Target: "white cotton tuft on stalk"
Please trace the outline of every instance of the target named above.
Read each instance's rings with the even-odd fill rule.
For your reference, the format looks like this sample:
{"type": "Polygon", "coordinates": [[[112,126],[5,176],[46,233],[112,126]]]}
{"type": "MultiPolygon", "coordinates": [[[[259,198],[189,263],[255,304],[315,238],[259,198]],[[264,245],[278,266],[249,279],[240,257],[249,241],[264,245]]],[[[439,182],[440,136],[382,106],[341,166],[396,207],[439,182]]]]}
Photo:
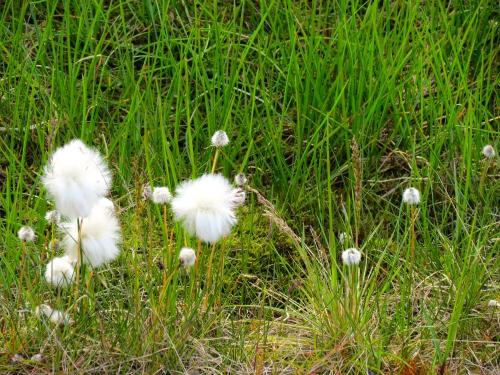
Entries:
{"type": "Polygon", "coordinates": [[[196,255],[195,251],[191,248],[185,247],[183,247],[180,252],[179,257],[180,262],[183,267],[186,268],[192,267],[195,264],[196,260],[196,255]]]}
{"type": "Polygon", "coordinates": [[[213,135],[211,139],[211,142],[212,146],[219,148],[223,147],[229,144],[229,139],[226,132],[222,130],[217,130],[213,135]]]}
{"type": "Polygon", "coordinates": [[[28,226],[24,226],[20,228],[17,234],[18,234],[19,239],[24,242],[31,242],[35,241],[36,237],[36,235],[33,229],[34,228],[32,228],[28,226]]]}
{"type": "Polygon", "coordinates": [[[88,147],[80,140],[75,139],[55,151],[50,158],[44,170],[42,181],[49,194],[55,201],[57,209],[62,215],[71,218],[87,216],[100,198],[106,196],[110,191],[112,175],[103,158],[97,151],[88,147]]]}
{"type": "MultiPolygon", "coordinates": [[[[119,244],[121,240],[120,225],[116,216],[113,203],[108,198],[101,198],[93,208],[88,216],[81,218],[81,244],[83,256],[83,261],[93,267],[98,267],[114,260],[120,254],[119,244]]],[[[76,220],[71,222],[61,224],[62,229],[64,236],[62,243],[67,255],[73,260],[78,259],[78,226],[76,220]]]]}
{"type": "Polygon", "coordinates": [[[63,256],[54,258],[47,264],[45,272],[45,278],[47,282],[54,287],[59,288],[63,288],[69,285],[73,282],[74,273],[75,261],[68,256],[63,256]]]}
{"type": "Polygon", "coordinates": [[[496,154],[493,146],[491,145],[485,145],[482,150],[482,154],[487,158],[493,158],[496,154]]]}
{"type": "Polygon", "coordinates": [[[183,182],[176,190],[176,194],[172,201],[172,209],[176,219],[182,222],[189,233],[196,236],[201,240],[205,242],[213,243],[230,233],[232,228],[237,221],[234,209],[241,200],[241,196],[237,196],[237,189],[234,189],[226,178],[218,174],[206,174],[196,179],[183,182]]]}
{"type": "Polygon", "coordinates": [[[242,173],[240,173],[235,176],[234,181],[235,184],[240,187],[246,185],[247,181],[247,177],[242,173]]]}
{"type": "Polygon", "coordinates": [[[404,189],[403,196],[403,202],[408,204],[411,205],[415,205],[419,204],[421,199],[419,190],[415,188],[412,187],[405,190],[404,189]]]}
{"type": "Polygon", "coordinates": [[[342,252],[342,259],[343,263],[347,266],[357,265],[360,263],[361,259],[361,254],[359,250],[355,248],[350,248],[342,252]]]}
{"type": "Polygon", "coordinates": [[[153,202],[153,203],[162,205],[167,203],[172,199],[172,195],[167,187],[155,187],[152,192],[151,198],[153,202]]]}
{"type": "Polygon", "coordinates": [[[40,317],[43,316],[49,319],[53,324],[58,325],[65,325],[73,323],[73,321],[67,313],[54,309],[50,306],[46,304],[42,304],[37,306],[35,310],[35,314],[40,317]]]}
{"type": "Polygon", "coordinates": [[[52,210],[45,213],[45,220],[52,224],[56,225],[59,224],[61,218],[60,213],[56,210],[52,210]]]}

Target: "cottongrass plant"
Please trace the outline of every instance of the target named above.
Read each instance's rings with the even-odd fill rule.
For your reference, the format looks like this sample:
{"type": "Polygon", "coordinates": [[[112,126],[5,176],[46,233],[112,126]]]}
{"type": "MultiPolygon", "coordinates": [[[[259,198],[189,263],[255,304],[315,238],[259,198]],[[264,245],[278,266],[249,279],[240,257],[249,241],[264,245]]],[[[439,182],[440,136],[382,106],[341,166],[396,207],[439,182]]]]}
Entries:
{"type": "Polygon", "coordinates": [[[27,248],[26,244],[29,242],[34,242],[37,237],[32,227],[28,226],[22,226],[18,231],[18,237],[21,241],[22,248],[21,251],[21,265],[20,263],[21,271],[21,279],[25,279],[26,281],[28,292],[31,288],[31,283],[29,273],[26,268],[27,268],[27,248]]]}
{"type": "Polygon", "coordinates": [[[155,187],[151,193],[151,198],[152,202],[158,205],[162,205],[163,220],[163,224],[165,232],[165,238],[168,242],[169,254],[170,256],[170,239],[168,227],[167,212],[167,205],[172,199],[172,195],[170,191],[167,187],[155,187]]]}
{"type": "Polygon", "coordinates": [[[411,262],[413,262],[415,249],[415,242],[416,238],[415,231],[416,211],[416,207],[420,202],[421,198],[420,197],[420,193],[418,189],[411,187],[406,189],[403,193],[403,197],[402,198],[403,202],[410,206],[410,221],[411,219],[410,226],[410,250],[411,262]]]}
{"type": "MultiPolygon", "coordinates": [[[[198,249],[196,257],[193,249],[182,249],[181,256],[193,255],[188,262],[180,258],[181,264],[194,265],[195,285],[198,279],[198,267],[202,252],[202,242],[211,244],[211,250],[206,270],[204,307],[206,308],[212,281],[212,272],[216,243],[229,235],[237,221],[236,210],[245,202],[246,192],[240,187],[234,187],[222,174],[215,174],[220,149],[230,143],[225,131],[219,130],[211,138],[212,146],[216,148],[210,174],[205,174],[198,178],[182,182],[175,190],[175,195],[171,202],[174,218],[181,223],[188,233],[198,239],[198,249]]],[[[243,174],[235,178],[236,185],[242,186],[247,182],[243,174]]],[[[221,246],[220,262],[223,268],[224,256],[224,246],[221,246]]]]}
{"type": "Polygon", "coordinates": [[[113,203],[104,197],[109,194],[112,180],[112,175],[103,158],[97,151],[85,145],[81,140],[75,139],[58,149],[53,153],[44,169],[42,181],[49,195],[55,202],[57,212],[64,217],[64,221],[58,224],[64,236],[63,243],[66,255],[76,264],[76,283],[78,288],[81,266],[84,261],[95,268],[114,259],[119,254],[120,228],[116,217],[113,203]]]}
{"type": "Polygon", "coordinates": [[[212,168],[211,173],[215,173],[215,171],[219,154],[220,153],[220,149],[228,145],[229,143],[229,139],[226,132],[222,130],[217,130],[213,135],[211,139],[211,142],[212,146],[216,148],[216,151],[214,156],[212,168]]]}
{"type": "Polygon", "coordinates": [[[81,220],[81,227],[74,222],[61,223],[62,230],[64,235],[63,240],[63,246],[68,257],[74,260],[79,258],[80,250],[82,255],[81,260],[95,269],[116,259],[120,252],[121,233],[119,221],[116,215],[113,203],[108,198],[101,198],[86,217],[81,220]]]}
{"type": "Polygon", "coordinates": [[[346,305],[345,309],[348,313],[352,321],[356,321],[357,317],[357,301],[358,295],[359,265],[361,261],[362,256],[360,251],[356,248],[348,248],[342,252],[341,258],[344,265],[346,266],[348,275],[345,281],[346,305]]]}
{"type": "Polygon", "coordinates": [[[485,184],[489,169],[495,165],[495,159],[496,153],[494,148],[492,145],[488,144],[483,147],[482,152],[483,155],[485,160],[483,161],[483,165],[480,178],[479,187],[480,194],[482,194],[483,193],[485,184]]]}

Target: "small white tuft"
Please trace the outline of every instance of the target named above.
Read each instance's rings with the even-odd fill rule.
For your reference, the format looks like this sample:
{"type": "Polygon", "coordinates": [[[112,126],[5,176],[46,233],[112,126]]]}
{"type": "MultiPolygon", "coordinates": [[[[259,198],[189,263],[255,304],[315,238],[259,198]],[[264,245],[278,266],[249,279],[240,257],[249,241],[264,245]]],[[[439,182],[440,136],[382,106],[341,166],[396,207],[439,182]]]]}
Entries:
{"type": "Polygon", "coordinates": [[[241,187],[242,186],[246,185],[247,181],[247,177],[242,173],[240,173],[235,176],[234,181],[236,185],[241,187]]]}
{"type": "Polygon", "coordinates": [[[239,188],[237,188],[232,190],[232,194],[233,196],[231,201],[232,201],[234,207],[236,208],[244,204],[245,203],[246,195],[245,191],[239,188]]]}
{"type": "Polygon", "coordinates": [[[348,238],[348,234],[346,232],[342,232],[338,234],[339,243],[342,245],[344,245],[345,242],[348,238]]]}
{"type": "Polygon", "coordinates": [[[49,194],[55,201],[57,209],[62,215],[70,218],[74,218],[88,215],[93,207],[101,197],[105,196],[109,193],[112,175],[103,158],[98,152],[88,147],[81,140],[72,140],[72,141],[58,149],[54,152],[44,170],[42,181],[49,194]]]}
{"type": "Polygon", "coordinates": [[[488,307],[493,308],[500,308],[500,302],[499,302],[495,300],[490,300],[488,303],[488,307]]]}
{"type": "Polygon", "coordinates": [[[56,210],[50,210],[52,211],[47,211],[45,215],[45,220],[52,224],[57,225],[60,221],[61,217],[59,212],[56,210]]]}
{"type": "Polygon", "coordinates": [[[148,183],[147,183],[143,185],[142,190],[142,194],[141,192],[142,198],[143,200],[147,200],[152,198],[153,191],[151,185],[148,183]]]}
{"type": "Polygon", "coordinates": [[[346,266],[357,265],[360,263],[361,259],[361,254],[359,250],[355,248],[350,248],[342,252],[342,260],[343,262],[346,266]]]}
{"type": "Polygon", "coordinates": [[[31,227],[27,226],[24,226],[20,228],[17,234],[18,234],[19,239],[24,242],[31,242],[35,241],[36,237],[36,235],[34,231],[31,227]]]}
{"type": "Polygon", "coordinates": [[[31,356],[30,360],[36,362],[41,362],[43,359],[43,355],[42,353],[38,353],[36,354],[32,356],[31,356]]]}
{"type": "Polygon", "coordinates": [[[172,196],[168,188],[166,187],[155,187],[153,190],[151,200],[156,204],[165,204],[169,202],[172,198],[172,196]]]}
{"type": "Polygon", "coordinates": [[[493,146],[491,145],[487,145],[483,147],[482,152],[483,155],[488,158],[493,158],[496,154],[493,146]]]}
{"type": "Polygon", "coordinates": [[[35,310],[35,314],[40,317],[43,316],[49,319],[53,324],[58,325],[64,325],[71,324],[73,321],[67,313],[57,310],[53,309],[49,305],[45,304],[40,304],[35,310]]]}
{"type": "Polygon", "coordinates": [[[241,195],[237,195],[236,191],[224,177],[218,174],[206,174],[196,179],[186,181],[177,187],[175,196],[172,201],[172,209],[176,219],[182,222],[189,233],[196,236],[201,240],[205,242],[213,243],[230,233],[233,226],[237,221],[234,210],[237,203],[241,201],[241,195]]]}
{"type": "Polygon", "coordinates": [[[196,260],[196,256],[195,252],[192,248],[184,247],[183,247],[180,252],[179,257],[180,262],[183,267],[188,268],[194,265],[196,260]]]}
{"type": "MultiPolygon", "coordinates": [[[[118,246],[121,240],[120,224],[115,214],[113,203],[108,199],[102,197],[93,208],[89,215],[81,219],[81,241],[83,256],[83,261],[93,267],[98,267],[112,261],[119,255],[120,251],[118,246]]],[[[65,234],[62,243],[66,254],[73,260],[78,258],[78,227],[76,219],[74,221],[61,224],[62,231],[65,234]]]]}
{"type": "Polygon", "coordinates": [[[67,256],[63,256],[54,258],[47,264],[45,272],[45,278],[47,282],[54,287],[58,288],[60,287],[65,288],[73,282],[74,270],[74,260],[67,256]]]}
{"type": "Polygon", "coordinates": [[[419,204],[421,199],[420,197],[420,193],[418,189],[411,187],[412,188],[407,188],[403,193],[403,202],[408,204],[411,205],[415,205],[419,204]]]}
{"type": "Polygon", "coordinates": [[[213,135],[211,139],[211,142],[212,146],[217,147],[223,147],[229,144],[229,139],[225,131],[221,130],[217,130],[213,135]]]}

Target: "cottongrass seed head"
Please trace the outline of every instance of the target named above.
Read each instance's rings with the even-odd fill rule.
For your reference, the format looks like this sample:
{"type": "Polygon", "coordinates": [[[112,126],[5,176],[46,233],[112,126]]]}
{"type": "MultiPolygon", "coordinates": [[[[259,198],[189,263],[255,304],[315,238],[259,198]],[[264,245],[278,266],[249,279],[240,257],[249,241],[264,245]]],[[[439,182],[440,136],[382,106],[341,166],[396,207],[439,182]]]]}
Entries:
{"type": "Polygon", "coordinates": [[[491,145],[485,145],[482,150],[482,154],[487,158],[493,158],[496,154],[493,146],[491,145]]]}
{"type": "Polygon", "coordinates": [[[165,204],[169,202],[172,198],[172,196],[168,188],[166,187],[156,187],[153,189],[152,196],[152,201],[156,204],[165,204]]]}
{"type": "Polygon", "coordinates": [[[232,203],[235,208],[240,206],[244,204],[245,203],[246,195],[245,191],[244,190],[240,188],[237,188],[232,190],[232,203]]]}
{"type": "Polygon", "coordinates": [[[179,259],[180,263],[184,268],[188,268],[193,266],[195,263],[196,259],[196,255],[195,251],[191,248],[185,247],[183,247],[180,252],[179,255],[179,259]]]}
{"type": "Polygon", "coordinates": [[[18,236],[21,241],[26,242],[31,242],[35,241],[36,237],[36,235],[33,229],[29,226],[22,226],[18,231],[18,236]]]}
{"type": "Polygon", "coordinates": [[[221,130],[217,130],[213,135],[211,139],[211,145],[218,148],[223,147],[229,144],[229,139],[225,131],[221,130]]]}
{"type": "Polygon", "coordinates": [[[236,175],[234,179],[234,184],[235,182],[236,186],[242,187],[242,186],[246,185],[247,181],[247,177],[242,173],[240,173],[236,175]]]}
{"type": "Polygon", "coordinates": [[[148,183],[147,183],[143,185],[141,194],[143,200],[147,200],[152,198],[153,190],[150,184],[148,183]]]}
{"type": "Polygon", "coordinates": [[[489,300],[488,305],[488,307],[493,308],[500,308],[500,302],[499,302],[495,300],[489,300]]]}
{"type": "Polygon", "coordinates": [[[205,242],[213,243],[217,241],[222,237],[227,236],[236,222],[235,210],[235,191],[227,179],[218,174],[206,174],[196,179],[185,181],[178,186],[176,190],[176,194],[172,201],[172,207],[176,220],[181,221],[189,233],[196,236],[201,240],[205,242]]]}
{"type": "Polygon", "coordinates": [[[45,278],[47,282],[54,287],[59,288],[63,288],[71,284],[73,280],[74,272],[75,261],[68,256],[64,256],[60,257],[55,257],[47,264],[45,272],[45,278]]]}
{"type": "Polygon", "coordinates": [[[408,204],[411,205],[415,205],[419,204],[421,199],[419,190],[415,188],[411,187],[404,190],[403,195],[403,202],[408,204]]]}
{"type": "Polygon", "coordinates": [[[50,306],[46,304],[42,304],[37,306],[35,310],[35,314],[40,317],[45,317],[49,319],[53,324],[58,325],[65,325],[73,323],[73,321],[69,315],[65,312],[54,309],[50,306]]]}
{"type": "MultiPolygon", "coordinates": [[[[114,260],[120,254],[119,244],[121,240],[121,236],[120,225],[115,213],[113,203],[108,199],[102,197],[93,208],[89,215],[83,218],[81,222],[81,241],[83,256],[83,261],[93,267],[98,267],[114,260]]],[[[78,245],[77,241],[78,235],[78,227],[76,221],[61,224],[62,230],[65,235],[62,242],[66,253],[72,260],[77,259],[78,255],[78,245]]]]}
{"type": "Polygon", "coordinates": [[[343,262],[346,266],[357,265],[360,263],[361,259],[361,253],[358,249],[354,248],[349,248],[342,252],[342,260],[343,262]]]}
{"type": "Polygon", "coordinates": [[[55,225],[59,224],[61,217],[60,213],[56,210],[50,210],[52,211],[47,211],[45,215],[45,220],[50,223],[55,225]]]}
{"type": "Polygon", "coordinates": [[[57,209],[62,215],[70,218],[74,218],[88,215],[93,207],[101,197],[106,196],[110,191],[112,175],[103,158],[98,152],[88,147],[80,140],[75,139],[58,149],[54,152],[44,170],[42,181],[49,194],[55,201],[57,209]]]}

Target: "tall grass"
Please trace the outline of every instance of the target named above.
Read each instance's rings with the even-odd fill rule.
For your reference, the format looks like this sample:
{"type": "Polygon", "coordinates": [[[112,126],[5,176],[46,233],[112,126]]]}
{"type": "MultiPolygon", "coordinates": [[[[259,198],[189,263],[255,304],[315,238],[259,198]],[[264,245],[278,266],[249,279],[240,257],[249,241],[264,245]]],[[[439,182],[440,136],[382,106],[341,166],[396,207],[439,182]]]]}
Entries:
{"type": "MultiPolygon", "coordinates": [[[[492,1],[269,1],[214,2],[142,1],[4,1],[0,6],[0,303],[0,371],[5,372],[134,372],[281,373],[346,373],[410,371],[433,372],[498,371],[498,311],[486,308],[488,299],[498,299],[498,158],[486,166],[480,151],[487,142],[498,148],[498,11],[492,1]],[[50,207],[38,177],[52,150],[76,136],[98,148],[106,157],[115,175],[112,196],[119,208],[124,237],[122,256],[110,267],[86,274],[88,287],[80,302],[50,289],[43,279],[43,265],[53,255],[46,248],[53,230],[42,218],[50,207]],[[209,306],[204,306],[202,288],[190,273],[173,271],[179,249],[184,245],[183,229],[168,216],[168,226],[176,232],[173,243],[165,234],[161,208],[140,200],[140,188],[145,182],[174,188],[180,181],[211,171],[213,154],[208,139],[216,129],[225,129],[231,140],[218,159],[218,171],[229,177],[244,171],[257,193],[251,193],[234,232],[224,243],[225,254],[214,252],[213,283],[209,306]],[[354,280],[340,261],[339,232],[349,233],[349,246],[358,245],[364,255],[355,277],[355,314],[346,314],[346,284],[354,280]],[[418,208],[413,276],[408,278],[409,211],[400,201],[403,188],[417,186],[424,197],[418,208]],[[58,329],[32,314],[36,305],[47,302],[72,314],[75,324],[58,329]],[[22,224],[32,225],[40,238],[35,244],[27,244],[26,259],[31,287],[19,275],[22,246],[15,234],[22,224]],[[359,163],[355,162],[351,146],[354,138],[358,145],[359,163]],[[41,351],[42,363],[27,360],[41,351]],[[13,354],[22,354],[24,361],[11,362],[13,354]]],[[[211,250],[203,247],[199,274],[205,275],[211,250]]]]}

